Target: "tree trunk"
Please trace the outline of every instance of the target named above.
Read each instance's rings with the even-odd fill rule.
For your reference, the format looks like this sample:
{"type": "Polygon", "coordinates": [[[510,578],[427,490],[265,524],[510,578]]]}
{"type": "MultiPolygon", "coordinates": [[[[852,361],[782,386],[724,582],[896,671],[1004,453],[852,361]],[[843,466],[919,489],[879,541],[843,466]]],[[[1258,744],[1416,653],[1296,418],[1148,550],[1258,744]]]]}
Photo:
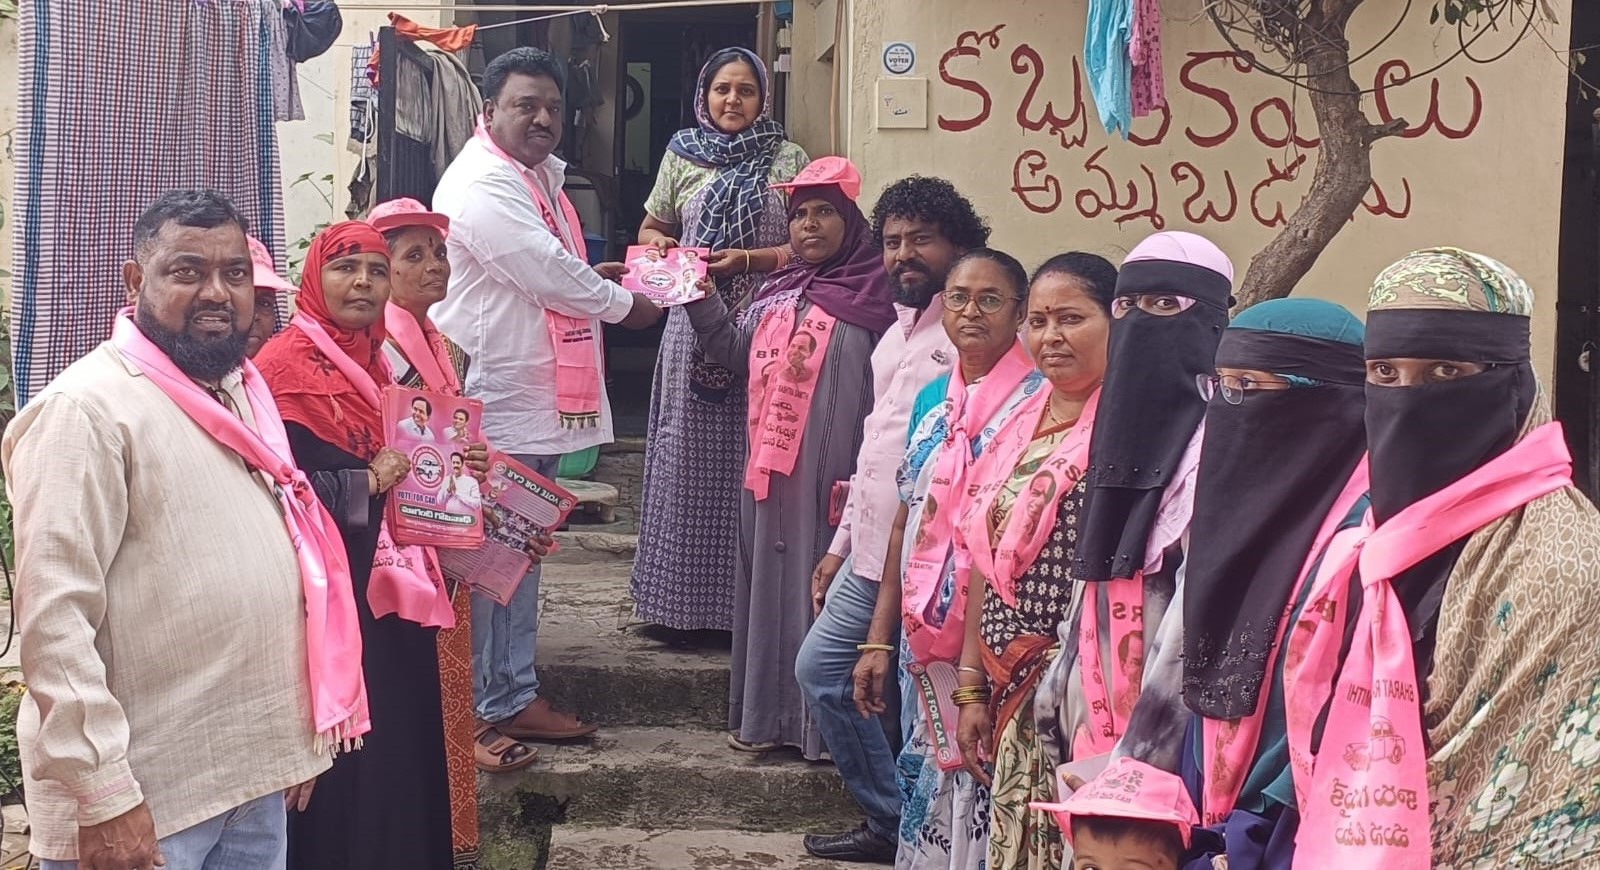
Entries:
{"type": "Polygon", "coordinates": [[[1344,30],[1352,12],[1363,0],[1327,0],[1328,9],[1316,9],[1306,22],[1297,22],[1296,42],[1300,60],[1308,76],[1306,84],[1321,140],[1310,190],[1277,236],[1252,259],[1236,295],[1239,310],[1264,300],[1287,297],[1358,208],[1372,182],[1370,148],[1376,140],[1405,131],[1404,120],[1381,126],[1372,125],[1360,107],[1361,94],[1349,71],[1350,53],[1344,30]]]}

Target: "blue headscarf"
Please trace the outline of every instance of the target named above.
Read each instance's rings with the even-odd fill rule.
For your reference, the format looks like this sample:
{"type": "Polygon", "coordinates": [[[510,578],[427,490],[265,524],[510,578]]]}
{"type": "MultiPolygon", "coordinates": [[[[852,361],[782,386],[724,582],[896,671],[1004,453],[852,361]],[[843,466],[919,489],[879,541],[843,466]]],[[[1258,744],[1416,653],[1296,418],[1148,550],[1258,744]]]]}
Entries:
{"type": "Polygon", "coordinates": [[[1277,641],[1279,625],[1316,535],[1365,452],[1363,326],[1349,311],[1334,303],[1312,299],[1284,299],[1261,303],[1240,313],[1225,330],[1216,355],[1216,366],[1270,372],[1291,381],[1292,389],[1246,391],[1235,405],[1219,390],[1208,402],[1194,504],[1184,599],[1184,700],[1192,711],[1211,718],[1229,720],[1251,715],[1257,709],[1270,651],[1277,641]]]}
{"type": "MultiPolygon", "coordinates": [[[[1229,325],[1229,329],[1272,332],[1357,346],[1364,344],[1365,329],[1360,320],[1342,306],[1324,300],[1308,298],[1288,298],[1267,301],[1244,310],[1229,325]]],[[[1297,387],[1317,386],[1321,383],[1313,379],[1285,372],[1272,372],[1297,387]]]]}
{"type": "Polygon", "coordinates": [[[745,48],[733,47],[717,51],[702,69],[697,80],[694,105],[698,127],[679,130],[670,141],[669,150],[695,163],[719,170],[707,189],[705,206],[700,210],[696,228],[684,242],[714,250],[751,248],[755,243],[766,201],[770,171],[785,135],[782,125],[771,119],[771,91],[768,70],[757,55],[745,48]],[[728,63],[730,52],[756,71],[762,104],[761,114],[747,129],[730,135],[716,127],[709,110],[707,93],[715,73],[728,63]]]}

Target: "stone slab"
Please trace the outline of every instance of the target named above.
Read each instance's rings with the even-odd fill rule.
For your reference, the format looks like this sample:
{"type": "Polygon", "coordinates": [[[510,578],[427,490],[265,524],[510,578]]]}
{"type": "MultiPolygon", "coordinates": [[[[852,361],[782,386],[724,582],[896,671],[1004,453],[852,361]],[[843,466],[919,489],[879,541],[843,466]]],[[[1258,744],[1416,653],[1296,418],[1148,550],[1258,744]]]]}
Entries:
{"type": "Polygon", "coordinates": [[[588,721],[604,725],[688,725],[714,729],[726,723],[728,705],[728,653],[726,644],[705,646],[670,642],[643,632],[632,620],[633,606],[629,591],[631,563],[612,561],[578,565],[559,560],[546,565],[543,575],[538,667],[542,693],[563,708],[572,710],[588,721]]]}
{"type": "Polygon", "coordinates": [[[594,867],[609,870],[842,870],[853,865],[816,859],[804,854],[800,835],[730,831],[687,831],[619,829],[588,829],[565,826],[555,831],[547,870],[589,870],[594,867]]]}
{"type": "Polygon", "coordinates": [[[524,772],[480,778],[480,798],[491,817],[509,819],[549,816],[549,822],[604,827],[693,830],[800,831],[846,829],[859,823],[859,811],[831,764],[807,762],[788,750],[756,755],[731,751],[722,732],[678,728],[604,728],[591,743],[541,746],[541,759],[524,772]],[[540,812],[539,801],[554,803],[540,812]]]}

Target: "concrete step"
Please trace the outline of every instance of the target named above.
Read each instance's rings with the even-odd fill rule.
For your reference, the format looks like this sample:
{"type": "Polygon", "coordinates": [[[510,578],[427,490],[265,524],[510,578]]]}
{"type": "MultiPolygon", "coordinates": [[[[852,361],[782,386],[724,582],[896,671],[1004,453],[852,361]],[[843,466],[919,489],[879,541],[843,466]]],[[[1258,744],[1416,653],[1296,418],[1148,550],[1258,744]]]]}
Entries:
{"type": "Polygon", "coordinates": [[[617,506],[619,502],[619,490],[611,484],[594,480],[580,480],[564,478],[557,478],[557,484],[572,494],[578,503],[568,522],[591,522],[601,524],[608,524],[617,522],[617,506]]]}
{"type": "Polygon", "coordinates": [[[605,728],[591,743],[541,746],[541,759],[523,772],[481,778],[481,816],[499,841],[514,839],[520,825],[541,822],[608,827],[704,831],[725,829],[796,832],[843,829],[860,823],[860,812],[831,764],[806,762],[790,750],[756,755],[731,751],[722,731],[675,728],[605,728]]]}
{"type": "Polygon", "coordinates": [[[631,564],[637,550],[637,534],[627,530],[629,526],[623,523],[590,526],[573,523],[568,529],[556,532],[553,536],[558,544],[558,551],[548,559],[548,564],[563,564],[570,565],[625,561],[631,564]]]}
{"type": "Polygon", "coordinates": [[[731,831],[686,831],[619,829],[589,829],[564,825],[556,830],[547,870],[714,870],[834,870],[858,866],[812,858],[804,854],[800,835],[731,831]]]}
{"type": "Polygon", "coordinates": [[[590,722],[607,725],[723,727],[728,716],[728,638],[727,634],[700,637],[651,635],[632,623],[633,604],[629,592],[630,562],[611,561],[576,564],[566,561],[570,550],[545,566],[541,583],[542,598],[537,666],[543,695],[590,722]]]}

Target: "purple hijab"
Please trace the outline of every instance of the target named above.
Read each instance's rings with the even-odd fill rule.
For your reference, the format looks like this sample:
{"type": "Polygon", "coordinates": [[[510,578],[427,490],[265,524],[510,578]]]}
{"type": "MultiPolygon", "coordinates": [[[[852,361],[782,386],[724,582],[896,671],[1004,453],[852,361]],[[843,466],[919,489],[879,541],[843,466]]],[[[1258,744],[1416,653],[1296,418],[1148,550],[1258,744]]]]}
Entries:
{"type": "Polygon", "coordinates": [[[789,196],[789,212],[791,219],[799,206],[812,199],[821,199],[832,205],[846,219],[844,241],[839,251],[822,263],[812,264],[799,259],[770,275],[759,296],[765,297],[798,287],[806,298],[837,319],[881,335],[897,320],[892,291],[884,268],[882,253],[875,244],[866,219],[855,202],[847,197],[837,184],[796,187],[789,196]]]}

